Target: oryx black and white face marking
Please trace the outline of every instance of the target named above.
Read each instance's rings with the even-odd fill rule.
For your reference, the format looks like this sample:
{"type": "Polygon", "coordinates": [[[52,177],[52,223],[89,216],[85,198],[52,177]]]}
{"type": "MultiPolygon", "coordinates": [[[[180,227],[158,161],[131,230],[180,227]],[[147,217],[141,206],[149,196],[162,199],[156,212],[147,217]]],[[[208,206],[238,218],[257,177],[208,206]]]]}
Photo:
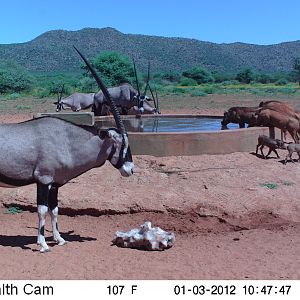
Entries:
{"type": "Polygon", "coordinates": [[[132,175],[134,166],[133,162],[127,134],[122,134],[116,129],[109,129],[105,131],[101,131],[102,137],[106,136],[112,139],[113,143],[109,150],[108,160],[110,161],[113,166],[119,170],[122,176],[127,177],[132,175]]]}

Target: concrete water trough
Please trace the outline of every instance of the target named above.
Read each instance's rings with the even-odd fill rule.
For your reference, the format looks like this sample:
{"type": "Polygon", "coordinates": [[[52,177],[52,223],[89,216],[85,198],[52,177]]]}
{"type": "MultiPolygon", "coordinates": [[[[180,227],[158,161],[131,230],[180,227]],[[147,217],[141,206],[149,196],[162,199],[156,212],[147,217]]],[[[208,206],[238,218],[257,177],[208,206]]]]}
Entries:
{"type": "MultiPolygon", "coordinates": [[[[269,135],[269,127],[257,127],[241,129],[237,128],[226,130],[220,130],[221,126],[220,123],[222,116],[169,115],[144,115],[139,118],[135,116],[122,116],[126,128],[128,132],[131,149],[133,154],[160,156],[168,156],[175,155],[177,156],[207,154],[224,154],[236,152],[250,152],[255,150],[257,143],[257,139],[260,134],[269,135]]],[[[78,124],[94,126],[101,128],[115,127],[115,123],[112,116],[100,117],[94,117],[93,113],[73,113],[41,113],[34,116],[37,117],[48,115],[54,116],[74,122],[78,124]]]]}

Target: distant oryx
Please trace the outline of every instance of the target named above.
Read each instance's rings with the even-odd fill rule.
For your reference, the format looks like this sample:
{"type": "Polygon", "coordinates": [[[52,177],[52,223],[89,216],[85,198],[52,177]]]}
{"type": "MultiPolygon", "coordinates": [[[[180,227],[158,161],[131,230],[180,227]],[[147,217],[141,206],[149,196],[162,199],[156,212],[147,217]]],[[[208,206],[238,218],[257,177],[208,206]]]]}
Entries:
{"type": "MultiPolygon", "coordinates": [[[[137,91],[129,83],[124,83],[119,86],[109,88],[108,90],[118,109],[121,114],[128,114],[129,110],[131,114],[143,114],[141,113],[152,114],[158,112],[158,99],[155,99],[153,92],[149,84],[150,74],[150,65],[148,65],[148,77],[144,93],[140,93],[139,85],[136,72],[135,63],[133,61],[135,76],[136,77],[137,91]],[[152,99],[145,95],[148,87],[152,95],[155,106],[154,107],[149,103],[152,99]]],[[[78,111],[92,107],[92,110],[96,116],[101,116],[109,114],[109,103],[101,90],[97,93],[75,93],[61,100],[62,97],[63,87],[57,99],[56,106],[56,110],[57,112],[63,109],[72,109],[72,111],[78,111]]]]}
{"type": "Polygon", "coordinates": [[[63,99],[59,97],[57,102],[53,103],[57,105],[56,110],[58,112],[62,110],[60,109],[70,109],[75,112],[77,112],[81,110],[82,109],[87,109],[93,106],[94,102],[94,97],[95,93],[75,93],[63,99]]]}
{"type": "MultiPolygon", "coordinates": [[[[151,114],[158,112],[157,101],[154,96],[153,92],[149,84],[150,76],[150,64],[148,64],[148,75],[146,85],[143,94],[141,94],[138,80],[137,75],[135,62],[133,61],[134,70],[136,82],[137,90],[133,88],[129,83],[124,83],[119,86],[111,88],[109,90],[111,96],[114,100],[117,106],[120,110],[122,114],[128,114],[128,112],[131,108],[135,108],[130,112],[136,112],[140,114],[146,113],[151,114]],[[153,99],[149,98],[146,94],[148,87],[152,95],[153,99]],[[152,100],[154,101],[155,107],[152,107],[148,101],[152,100]]],[[[95,94],[94,99],[93,111],[96,116],[106,115],[109,109],[107,101],[102,91],[95,94]]]]}
{"type": "MultiPolygon", "coordinates": [[[[116,87],[110,88],[108,90],[111,96],[114,100],[122,115],[123,114],[127,114],[130,109],[134,107],[138,107],[136,111],[140,114],[145,112],[148,113],[155,113],[156,109],[149,104],[148,102],[146,106],[144,101],[152,100],[147,96],[142,95],[138,96],[138,92],[128,83],[125,83],[121,85],[116,87]]],[[[94,97],[94,102],[93,109],[95,116],[107,115],[109,110],[108,103],[101,90],[100,92],[96,93],[94,97]]]]}
{"type": "Polygon", "coordinates": [[[100,130],[91,126],[81,126],[53,117],[43,117],[21,123],[0,125],[0,187],[17,187],[37,183],[37,200],[39,221],[37,242],[41,247],[40,252],[50,251],[44,237],[45,226],[45,218],[49,208],[52,222],[53,238],[60,245],[64,245],[65,241],[59,233],[57,224],[58,210],[58,189],[72,179],[93,168],[100,167],[108,160],[113,166],[119,170],[122,176],[132,176],[134,167],[126,131],[115,104],[101,80],[91,66],[79,51],[75,48],[87,65],[111,105],[111,110],[117,125],[117,129],[100,130]]]}

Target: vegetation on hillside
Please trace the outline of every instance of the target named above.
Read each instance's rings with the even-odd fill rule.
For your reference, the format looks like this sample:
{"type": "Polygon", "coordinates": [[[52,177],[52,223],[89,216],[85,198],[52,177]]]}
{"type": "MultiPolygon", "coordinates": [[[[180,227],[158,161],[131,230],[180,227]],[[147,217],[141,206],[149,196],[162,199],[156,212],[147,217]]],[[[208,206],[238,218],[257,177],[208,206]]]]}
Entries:
{"type": "Polygon", "coordinates": [[[46,32],[30,42],[19,44],[0,45],[0,60],[11,59],[24,66],[31,71],[59,73],[64,72],[75,72],[80,73],[80,59],[73,48],[75,44],[89,59],[104,51],[115,51],[127,56],[136,58],[138,69],[146,72],[148,61],[150,61],[153,72],[159,72],[166,73],[170,70],[180,72],[201,66],[211,72],[236,73],[249,66],[258,73],[266,73],[287,72],[293,68],[293,58],[299,56],[300,50],[300,41],[291,42],[265,46],[240,43],[224,44],[218,44],[183,38],[171,38],[130,34],[124,34],[112,28],[95,29],[91,28],[77,31],[70,31],[58,30],[46,32]]]}
{"type": "Polygon", "coordinates": [[[25,91],[29,91],[33,85],[34,78],[25,68],[13,61],[8,60],[0,62],[0,93],[9,93],[13,92],[17,93],[25,91]]]}
{"type": "MultiPolygon", "coordinates": [[[[280,93],[287,95],[300,95],[300,88],[298,83],[299,75],[298,62],[295,58],[294,68],[290,72],[264,73],[255,72],[252,68],[244,68],[235,73],[212,72],[201,66],[195,66],[182,72],[171,71],[165,72],[155,72],[151,78],[151,85],[158,91],[160,95],[189,95],[193,97],[201,97],[211,94],[221,94],[248,93],[260,96],[269,96],[280,93]]],[[[63,83],[65,87],[65,96],[75,92],[96,92],[98,89],[95,81],[80,62],[83,74],[65,73],[54,74],[50,73],[34,73],[30,72],[15,62],[11,61],[2,61],[0,64],[0,91],[1,99],[11,100],[19,98],[22,96],[31,96],[39,99],[47,97],[56,97],[63,83]]],[[[90,60],[108,87],[119,85],[123,82],[130,82],[135,88],[135,82],[132,63],[128,57],[116,52],[104,52],[90,60]]],[[[139,73],[138,76],[142,88],[145,83],[147,75],[139,73]]]]}

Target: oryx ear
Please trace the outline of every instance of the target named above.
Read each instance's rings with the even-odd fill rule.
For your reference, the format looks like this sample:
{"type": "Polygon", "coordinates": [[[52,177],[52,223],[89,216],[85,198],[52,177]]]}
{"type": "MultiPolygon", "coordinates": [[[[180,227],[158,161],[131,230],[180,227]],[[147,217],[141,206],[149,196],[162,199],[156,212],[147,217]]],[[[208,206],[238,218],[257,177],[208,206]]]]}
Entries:
{"type": "Polygon", "coordinates": [[[112,138],[113,136],[112,132],[109,130],[100,130],[98,134],[99,134],[100,139],[102,139],[102,140],[106,138],[112,138]]]}
{"type": "Polygon", "coordinates": [[[108,137],[108,131],[106,130],[100,130],[98,134],[99,134],[100,139],[103,140],[107,137],[108,137]]]}
{"type": "Polygon", "coordinates": [[[54,102],[52,103],[56,105],[58,104],[58,101],[54,102]]]}

